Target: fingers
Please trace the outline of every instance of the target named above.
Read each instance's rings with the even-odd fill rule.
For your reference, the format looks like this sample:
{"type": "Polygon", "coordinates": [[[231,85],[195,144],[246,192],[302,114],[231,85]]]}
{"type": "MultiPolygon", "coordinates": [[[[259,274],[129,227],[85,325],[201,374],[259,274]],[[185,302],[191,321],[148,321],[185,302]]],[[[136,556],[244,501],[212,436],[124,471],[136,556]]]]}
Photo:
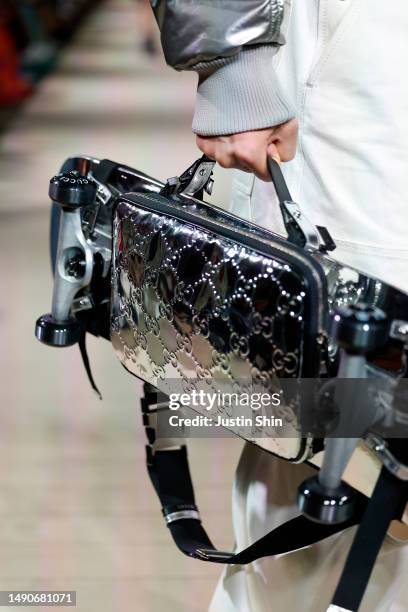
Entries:
{"type": "Polygon", "coordinates": [[[196,136],[196,142],[201,151],[210,158],[218,162],[223,167],[227,168],[234,167],[233,145],[230,141],[231,137],[226,136],[214,137],[206,137],[196,136]]]}
{"type": "Polygon", "coordinates": [[[196,141],[200,150],[210,158],[216,160],[223,168],[237,168],[244,171],[253,173],[262,180],[271,181],[269,173],[267,161],[270,156],[279,161],[288,161],[295,156],[298,127],[297,120],[294,119],[282,125],[262,130],[257,130],[224,136],[214,137],[197,136],[196,141]]]}
{"type": "Polygon", "coordinates": [[[270,144],[267,149],[267,158],[270,159],[274,159],[277,163],[281,163],[282,159],[278,149],[275,144],[270,144]]]}
{"type": "Polygon", "coordinates": [[[219,163],[223,168],[236,168],[248,172],[254,173],[263,180],[270,180],[267,164],[267,157],[266,150],[268,137],[270,137],[269,130],[267,135],[264,130],[217,137],[205,137],[197,136],[196,141],[199,148],[202,152],[219,163]]]}
{"type": "Polygon", "coordinates": [[[277,151],[282,162],[286,162],[291,160],[295,157],[297,145],[298,129],[298,123],[297,119],[293,119],[276,127],[273,134],[272,134],[270,147],[273,146],[275,151],[277,151]]]}

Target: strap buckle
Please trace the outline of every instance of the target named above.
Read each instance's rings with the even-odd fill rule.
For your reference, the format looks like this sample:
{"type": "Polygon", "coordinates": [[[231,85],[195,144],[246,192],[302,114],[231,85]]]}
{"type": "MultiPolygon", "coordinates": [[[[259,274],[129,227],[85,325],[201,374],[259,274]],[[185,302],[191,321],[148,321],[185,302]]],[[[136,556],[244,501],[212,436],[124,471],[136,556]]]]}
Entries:
{"type": "Polygon", "coordinates": [[[194,504],[177,504],[169,507],[163,507],[162,512],[167,526],[177,521],[184,520],[196,520],[201,522],[200,514],[196,505],[194,504]]]}
{"type": "Polygon", "coordinates": [[[195,551],[198,558],[204,561],[223,563],[226,563],[234,557],[234,553],[216,550],[216,549],[199,548],[195,551]]]}

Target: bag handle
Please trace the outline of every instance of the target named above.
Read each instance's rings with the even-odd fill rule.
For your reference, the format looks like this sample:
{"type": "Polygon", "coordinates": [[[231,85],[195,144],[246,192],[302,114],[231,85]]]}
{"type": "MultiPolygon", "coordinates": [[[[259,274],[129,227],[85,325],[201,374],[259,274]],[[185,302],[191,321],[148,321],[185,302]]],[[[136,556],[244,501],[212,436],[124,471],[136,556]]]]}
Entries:
{"type": "Polygon", "coordinates": [[[268,158],[268,167],[271,178],[280,204],[282,204],[286,201],[293,201],[292,197],[290,193],[282,172],[280,165],[274,158],[268,158]]]}
{"type": "MultiPolygon", "coordinates": [[[[334,250],[336,246],[327,229],[321,226],[316,226],[310,222],[301,210],[298,204],[293,201],[279,164],[274,158],[268,158],[268,166],[271,178],[278,198],[284,225],[288,235],[288,241],[300,247],[311,250],[325,252],[334,250]]],[[[160,193],[164,196],[182,195],[191,196],[202,200],[205,192],[211,195],[213,183],[213,169],[216,162],[205,155],[203,155],[178,177],[169,178],[160,193]]]]}
{"type": "Polygon", "coordinates": [[[160,192],[161,195],[168,196],[182,194],[188,196],[193,196],[198,199],[203,199],[204,193],[211,194],[214,181],[212,177],[214,167],[216,162],[205,155],[197,160],[185,171],[179,176],[169,178],[160,192]]]}
{"type": "Polygon", "coordinates": [[[311,250],[317,250],[321,252],[327,252],[335,249],[336,245],[329,232],[324,226],[316,226],[309,221],[298,204],[294,202],[291,195],[285,180],[279,163],[274,158],[268,158],[268,166],[270,174],[278,199],[283,220],[288,236],[288,240],[298,246],[311,250]]]}

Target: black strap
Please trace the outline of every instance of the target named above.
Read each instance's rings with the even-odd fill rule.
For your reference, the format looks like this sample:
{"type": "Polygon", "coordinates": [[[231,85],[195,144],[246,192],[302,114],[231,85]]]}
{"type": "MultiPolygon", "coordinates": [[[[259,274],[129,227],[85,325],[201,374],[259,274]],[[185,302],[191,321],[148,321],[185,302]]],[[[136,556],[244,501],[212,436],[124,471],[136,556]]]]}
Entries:
{"type": "MultiPolygon", "coordinates": [[[[367,504],[363,495],[358,495],[356,512],[352,519],[340,525],[325,525],[310,521],[302,514],[273,530],[244,550],[238,553],[226,553],[218,551],[213,545],[199,519],[182,519],[171,522],[168,526],[174,541],[180,551],[189,556],[203,560],[219,563],[238,564],[247,564],[263,557],[277,555],[294,551],[313,544],[358,523],[367,504]]],[[[152,454],[150,445],[147,449],[147,467],[153,485],[160,500],[165,515],[186,509],[196,509],[194,493],[188,463],[187,450],[185,446],[172,450],[158,450],[152,454]]]]}
{"type": "Polygon", "coordinates": [[[278,198],[280,209],[286,231],[288,235],[288,241],[302,248],[306,246],[306,238],[301,228],[294,218],[289,213],[284,203],[293,201],[280,167],[279,163],[275,160],[269,157],[268,162],[269,172],[278,198]]]}
{"type": "Polygon", "coordinates": [[[269,170],[274,187],[280,204],[286,201],[292,201],[292,197],[290,193],[287,185],[281,170],[280,165],[276,160],[272,158],[268,158],[268,162],[269,170]]]}
{"type": "MultiPolygon", "coordinates": [[[[234,564],[247,564],[263,557],[277,555],[297,550],[315,543],[358,523],[366,506],[366,498],[357,492],[356,510],[352,519],[340,525],[326,525],[313,522],[301,515],[273,530],[244,550],[238,553],[222,552],[217,550],[212,543],[199,518],[182,518],[174,520],[168,524],[173,539],[180,551],[189,556],[210,562],[234,564]]],[[[149,385],[145,385],[146,395],[142,402],[143,419],[147,432],[149,444],[146,448],[148,473],[158,496],[166,519],[179,513],[198,513],[189,467],[186,446],[165,450],[154,450],[155,432],[149,421],[154,410],[150,407],[158,403],[157,396],[149,385]]]]}
{"type": "Polygon", "coordinates": [[[90,383],[92,388],[98,396],[100,400],[102,400],[102,396],[95,382],[93,377],[89,359],[86,346],[86,332],[87,331],[83,330],[78,343],[83,363],[90,383]]]}
{"type": "Polygon", "coordinates": [[[332,606],[337,606],[346,611],[357,612],[362,600],[378,554],[391,521],[395,519],[401,519],[407,501],[408,491],[408,482],[404,482],[398,479],[383,467],[372,496],[363,517],[350,551],[332,602],[332,606]]]}
{"type": "MultiPolygon", "coordinates": [[[[306,247],[307,239],[301,224],[292,214],[290,214],[285,203],[293,201],[279,164],[276,160],[269,158],[268,161],[269,172],[277,195],[283,220],[288,236],[288,240],[292,243],[302,248],[306,247]]],[[[319,249],[323,252],[332,251],[337,247],[326,227],[320,226],[314,226],[314,233],[318,233],[320,237],[320,245],[319,249]]]]}

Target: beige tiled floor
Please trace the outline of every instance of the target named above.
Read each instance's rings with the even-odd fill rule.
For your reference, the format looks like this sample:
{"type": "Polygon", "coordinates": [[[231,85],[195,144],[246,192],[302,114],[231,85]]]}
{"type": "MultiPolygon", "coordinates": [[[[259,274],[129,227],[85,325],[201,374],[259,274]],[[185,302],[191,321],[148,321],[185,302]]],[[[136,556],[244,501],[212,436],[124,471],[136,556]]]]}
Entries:
{"type": "MultiPolygon", "coordinates": [[[[46,190],[50,175],[66,157],[76,153],[84,153],[118,160],[162,178],[180,173],[200,154],[190,129],[196,85],[196,75],[192,73],[179,73],[166,66],[161,54],[154,61],[139,52],[136,4],[133,0],[110,0],[91,17],[62,56],[57,72],[42,83],[35,96],[29,100],[23,113],[16,118],[10,131],[2,138],[0,148],[0,211],[44,208],[46,204],[46,190]],[[16,194],[16,185],[22,186],[22,180],[27,188],[25,192],[16,194]]],[[[228,197],[229,172],[218,168],[214,196],[220,203],[228,197]]]]}
{"type": "MultiPolygon", "coordinates": [[[[138,409],[138,383],[123,372],[107,342],[91,339],[88,344],[95,375],[105,398],[100,403],[90,390],[76,348],[57,351],[41,346],[33,337],[34,318],[49,310],[51,286],[48,257],[48,219],[47,182],[67,155],[82,152],[120,160],[161,177],[174,175],[188,165],[197,154],[190,129],[195,77],[165,69],[160,58],[152,62],[138,53],[135,3],[115,1],[107,3],[90,18],[61,59],[58,71],[46,80],[0,140],[0,267],[1,289],[0,312],[0,442],[0,590],[23,589],[75,589],[78,593],[78,610],[85,612],[184,612],[205,611],[220,569],[184,558],[171,543],[144,468],[144,441],[138,409]]],[[[190,447],[199,505],[216,542],[224,549],[232,544],[230,521],[230,487],[241,444],[235,440],[191,441],[190,447]]],[[[229,177],[220,173],[215,197],[221,200],[227,196],[229,177]]]]}

